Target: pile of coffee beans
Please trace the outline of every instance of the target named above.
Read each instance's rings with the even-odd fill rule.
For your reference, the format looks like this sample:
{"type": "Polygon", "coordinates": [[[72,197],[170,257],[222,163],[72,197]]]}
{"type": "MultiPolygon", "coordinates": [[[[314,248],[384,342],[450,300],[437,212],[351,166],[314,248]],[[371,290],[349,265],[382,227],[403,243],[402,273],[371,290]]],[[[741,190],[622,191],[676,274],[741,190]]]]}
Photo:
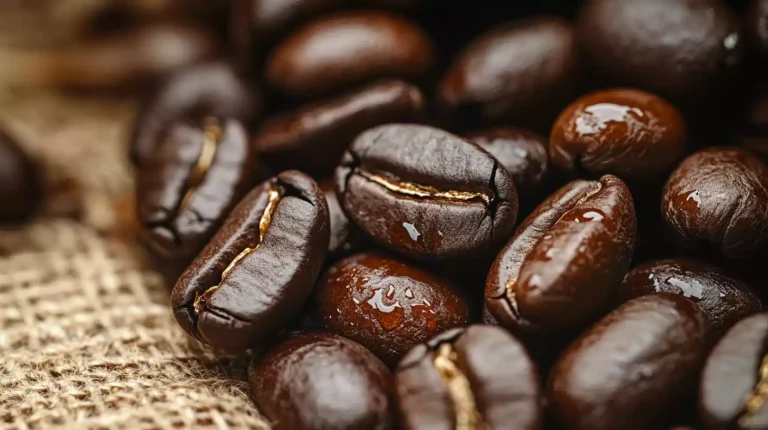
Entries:
{"type": "MultiPolygon", "coordinates": [[[[449,3],[432,0],[234,0],[231,4],[229,49],[217,59],[177,72],[148,97],[136,123],[129,151],[137,172],[137,204],[142,238],[162,268],[173,276],[172,310],[181,327],[194,338],[222,351],[254,353],[249,375],[253,401],[277,429],[768,429],[768,313],[762,313],[768,292],[761,267],[768,255],[768,0],[612,0],[449,3]]],[[[2,218],[26,214],[26,207],[0,208],[2,218]]],[[[8,139],[0,135],[0,151],[14,151],[8,139]]],[[[26,163],[13,166],[25,175],[26,163]]]]}

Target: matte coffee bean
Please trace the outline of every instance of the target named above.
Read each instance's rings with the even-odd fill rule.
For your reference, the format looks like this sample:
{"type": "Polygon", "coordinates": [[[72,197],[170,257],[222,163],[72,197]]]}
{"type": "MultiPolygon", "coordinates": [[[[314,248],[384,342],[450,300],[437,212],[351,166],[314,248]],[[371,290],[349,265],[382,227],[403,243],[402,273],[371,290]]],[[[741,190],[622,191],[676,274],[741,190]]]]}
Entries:
{"type": "Polygon", "coordinates": [[[334,182],[330,179],[319,182],[319,185],[326,199],[329,211],[330,229],[330,239],[328,251],[328,257],[332,259],[355,252],[361,249],[366,241],[363,234],[345,215],[338,201],[334,188],[334,182]]]}
{"type": "Polygon", "coordinates": [[[549,163],[547,138],[538,134],[521,128],[501,127],[474,132],[468,135],[468,139],[487,151],[506,169],[516,186],[521,202],[534,200],[543,189],[549,177],[548,163],[549,163]]]}
{"type": "Polygon", "coordinates": [[[705,98],[728,87],[743,65],[744,39],[738,17],[722,2],[717,0],[590,0],[584,2],[578,19],[576,32],[580,47],[587,59],[599,74],[614,84],[625,85],[649,91],[676,102],[686,103],[705,98]]]}
{"type": "Polygon", "coordinates": [[[299,334],[289,338],[273,349],[263,359],[255,358],[249,369],[249,378],[253,400],[275,430],[347,429],[352,430],[386,430],[394,427],[393,408],[393,379],[390,370],[369,351],[355,342],[330,333],[311,332],[299,334]]]}
{"type": "Polygon", "coordinates": [[[421,79],[431,70],[434,60],[433,47],[426,34],[411,22],[392,14],[371,11],[345,13],[317,19],[297,30],[276,47],[267,61],[265,73],[268,83],[275,88],[295,97],[305,97],[347,88],[379,78],[421,79]]]}
{"type": "Polygon", "coordinates": [[[558,429],[623,430],[660,428],[669,419],[688,393],[695,389],[695,382],[705,351],[706,320],[698,306],[681,296],[664,293],[634,299],[622,305],[584,333],[561,355],[552,372],[548,386],[548,410],[558,429]]]}
{"type": "Polygon", "coordinates": [[[550,17],[544,17],[512,22],[489,31],[470,43],[455,59],[440,83],[438,91],[438,103],[443,109],[459,118],[472,117],[482,123],[549,124],[544,118],[551,120],[565,104],[580,83],[580,63],[573,30],[566,20],[550,17]]]}
{"type": "Polygon", "coordinates": [[[166,128],[177,122],[186,121],[201,123],[208,117],[237,119],[246,124],[255,119],[260,110],[260,96],[254,87],[239,77],[232,66],[223,62],[214,62],[196,66],[183,70],[169,78],[143,106],[136,122],[131,140],[130,156],[135,164],[140,165],[155,149],[162,141],[163,134],[167,132],[166,128]]]}
{"type": "Polygon", "coordinates": [[[636,218],[632,197],[626,185],[616,176],[606,175],[598,181],[573,181],[560,189],[538,206],[517,230],[514,236],[494,261],[486,283],[485,302],[490,312],[500,324],[513,331],[558,333],[575,332],[606,312],[615,291],[628,270],[634,248],[636,233],[636,218]]]}
{"type": "Polygon", "coordinates": [[[530,430],[542,428],[541,390],[536,366],[521,343],[502,329],[490,326],[475,325],[465,329],[455,329],[448,331],[413,349],[403,358],[396,371],[395,378],[401,429],[406,430],[428,429],[437,430],[474,429],[511,429],[530,430]]]}
{"type": "Polygon", "coordinates": [[[643,91],[628,89],[616,89],[599,91],[583,96],[567,107],[554,124],[551,135],[549,150],[553,165],[564,172],[591,175],[613,174],[632,184],[660,183],[686,154],[686,127],[684,119],[678,110],[664,99],[643,91]]]}
{"type": "Polygon", "coordinates": [[[323,264],[329,241],[329,218],[327,204],[319,188],[311,178],[297,171],[286,171],[263,183],[251,191],[235,208],[222,227],[182,275],[174,287],[171,300],[177,322],[189,333],[201,341],[226,350],[235,351],[247,349],[270,335],[276,334],[299,310],[309,296],[323,264]]]}
{"type": "Polygon", "coordinates": [[[326,329],[349,338],[367,347],[386,363],[393,366],[412,347],[450,328],[466,326],[470,321],[470,309],[466,298],[462,292],[446,281],[418,267],[379,253],[362,253],[350,257],[335,264],[326,272],[318,283],[315,294],[317,308],[326,329]]]}
{"type": "Polygon", "coordinates": [[[739,320],[763,310],[763,306],[756,292],[749,286],[729,276],[717,267],[689,259],[668,259],[650,262],[634,268],[628,273],[618,290],[616,303],[622,303],[636,297],[662,292],[672,293],[681,295],[693,301],[702,309],[710,324],[710,332],[716,340],[739,320]]]}
{"type": "Polygon", "coordinates": [[[758,157],[742,149],[724,147],[701,150],[685,159],[670,176],[663,191],[662,213],[666,222],[677,235],[692,246],[709,248],[729,259],[749,258],[765,248],[768,238],[768,167],[758,157]]]}
{"type": "Polygon", "coordinates": [[[0,129],[0,223],[14,224],[27,220],[40,208],[43,198],[43,186],[38,167],[22,148],[14,138],[4,131],[0,129]]]}
{"type": "Polygon", "coordinates": [[[171,260],[190,262],[216,232],[233,208],[254,185],[265,178],[265,168],[261,167],[256,155],[250,148],[246,130],[239,121],[209,118],[198,124],[178,123],[169,127],[169,132],[153,153],[146,157],[139,170],[137,189],[138,216],[146,242],[160,255],[171,260]]]}
{"type": "Polygon", "coordinates": [[[441,130],[421,125],[391,124],[372,128],[358,136],[344,156],[335,174],[337,194],[343,208],[351,220],[381,245],[413,257],[436,260],[473,256],[491,249],[510,235],[513,230],[518,208],[517,191],[509,175],[492,156],[473,143],[441,130]]]}
{"type": "Polygon", "coordinates": [[[425,115],[425,107],[423,97],[418,88],[401,81],[385,81],[370,85],[346,94],[301,108],[296,112],[280,115],[268,120],[261,128],[254,138],[254,148],[260,152],[271,167],[278,169],[293,168],[311,172],[330,172],[337,165],[344,151],[358,134],[374,126],[392,122],[404,122],[417,121],[425,115]]]}
{"type": "Polygon", "coordinates": [[[752,316],[739,322],[721,339],[708,358],[702,374],[699,395],[699,408],[701,420],[707,430],[754,430],[768,428],[768,351],[768,314],[764,313],[752,316]]]}

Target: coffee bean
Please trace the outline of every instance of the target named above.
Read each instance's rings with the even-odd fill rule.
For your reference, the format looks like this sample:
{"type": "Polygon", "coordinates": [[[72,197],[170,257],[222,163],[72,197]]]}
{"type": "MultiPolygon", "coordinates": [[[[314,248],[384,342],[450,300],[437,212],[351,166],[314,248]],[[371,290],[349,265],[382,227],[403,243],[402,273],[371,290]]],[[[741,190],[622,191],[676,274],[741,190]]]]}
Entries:
{"type": "Polygon", "coordinates": [[[764,73],[768,64],[768,0],[750,0],[746,23],[746,33],[750,47],[750,62],[754,63],[758,68],[757,72],[764,73]]]}
{"type": "Polygon", "coordinates": [[[358,136],[344,156],[335,174],[337,194],[343,208],[351,220],[381,245],[413,257],[437,260],[471,256],[488,250],[507,238],[513,230],[518,207],[517,196],[514,184],[507,173],[492,156],[473,143],[441,130],[421,125],[391,124],[370,129],[358,136]]]}
{"type": "Polygon", "coordinates": [[[20,146],[16,140],[4,131],[0,129],[0,224],[15,224],[27,220],[38,210],[41,205],[43,197],[43,186],[38,167],[20,146]]]}
{"type": "Polygon", "coordinates": [[[696,303],[708,318],[712,335],[716,340],[738,321],[752,314],[761,312],[763,307],[758,295],[751,287],[729,276],[717,267],[687,259],[669,259],[651,262],[634,268],[626,276],[617,292],[617,303],[622,303],[633,298],[658,292],[666,292],[681,295],[696,303]]]}
{"type": "Polygon", "coordinates": [[[253,34],[252,37],[259,40],[271,37],[283,33],[299,22],[317,15],[339,7],[350,1],[347,0],[248,0],[251,6],[248,16],[253,34]]]}
{"type": "Polygon", "coordinates": [[[616,89],[599,91],[583,96],[567,107],[557,120],[552,129],[549,149],[553,165],[565,172],[592,175],[613,174],[632,184],[660,183],[686,153],[686,124],[680,112],[665,100],[652,94],[633,89],[616,89]]]}
{"type": "Polygon", "coordinates": [[[768,382],[768,314],[765,313],[749,317],[736,324],[715,347],[706,362],[702,375],[699,396],[699,409],[702,423],[707,430],[732,429],[747,430],[768,428],[768,406],[766,402],[768,382]]]}
{"type": "Polygon", "coordinates": [[[209,118],[198,124],[178,123],[169,127],[168,135],[143,162],[138,173],[137,197],[138,216],[142,226],[145,239],[155,252],[171,260],[180,260],[189,263],[199,252],[220,226],[231,210],[254,185],[265,178],[264,172],[254,151],[250,150],[246,130],[239,121],[209,118]]]}
{"type": "Polygon", "coordinates": [[[726,89],[743,65],[744,38],[738,17],[721,2],[716,0],[592,0],[584,2],[579,15],[576,32],[580,47],[587,59],[599,74],[614,84],[625,85],[652,92],[675,102],[687,103],[700,100],[726,89]]]}
{"type": "Polygon", "coordinates": [[[670,176],[663,192],[662,213],[666,222],[679,237],[698,248],[707,247],[729,259],[749,258],[764,248],[768,242],[768,167],[752,153],[736,148],[710,148],[698,152],[685,159],[670,176]]]}
{"type": "Polygon", "coordinates": [[[331,333],[311,332],[296,335],[284,341],[266,355],[263,359],[255,358],[249,369],[249,378],[253,400],[275,430],[331,429],[368,430],[385,430],[395,427],[392,415],[393,382],[391,372],[369,351],[357,343],[331,333]]]}
{"type": "Polygon", "coordinates": [[[448,329],[467,325],[470,321],[470,311],[467,300],[462,293],[449,283],[415,266],[380,253],[364,253],[352,256],[335,264],[326,272],[318,283],[315,295],[318,310],[326,329],[349,338],[367,347],[386,363],[393,365],[412,347],[448,329]]]}
{"type": "Polygon", "coordinates": [[[325,173],[331,171],[338,163],[344,151],[356,136],[367,129],[384,123],[417,121],[425,114],[424,98],[418,88],[401,81],[383,81],[346,94],[301,108],[295,112],[276,116],[265,123],[254,138],[254,147],[262,154],[269,165],[277,169],[292,168],[300,169],[304,171],[325,173]]]}
{"type": "Polygon", "coordinates": [[[695,380],[705,349],[706,321],[700,309],[692,302],[680,296],[666,293],[636,298],[622,305],[584,333],[563,353],[554,368],[548,386],[549,411],[558,429],[624,429],[628,430],[658,428],[668,419],[688,392],[695,388],[695,380]]]}
{"type": "Polygon", "coordinates": [[[263,183],[250,192],[235,208],[222,227],[182,275],[173,289],[172,304],[177,321],[190,334],[202,341],[223,349],[234,351],[247,349],[266,337],[276,333],[297,313],[309,295],[322,266],[329,242],[329,220],[327,204],[320,190],[313,180],[300,172],[287,171],[263,183]]]}
{"type": "Polygon", "coordinates": [[[565,185],[537,207],[518,229],[514,236],[494,261],[486,283],[485,298],[488,310],[502,325],[514,331],[560,333],[577,331],[606,311],[612,296],[628,269],[633,251],[636,233],[636,220],[631,193],[618,177],[607,175],[597,181],[578,180],[565,185]]]}
{"type": "Polygon", "coordinates": [[[455,329],[448,331],[413,349],[400,362],[395,375],[400,421],[402,430],[430,429],[434,430],[473,429],[538,429],[542,427],[541,391],[536,366],[521,343],[500,328],[489,326],[475,325],[465,329],[455,329]]]}
{"type": "Polygon", "coordinates": [[[271,86],[294,97],[305,97],[347,88],[379,78],[396,78],[421,79],[431,70],[434,60],[433,46],[425,33],[412,23],[400,17],[382,12],[352,12],[317,19],[296,31],[275,48],[266,64],[266,78],[271,86]]]}
{"type": "Polygon", "coordinates": [[[206,117],[237,119],[247,124],[256,117],[260,109],[260,97],[254,87],[240,78],[231,65],[223,62],[215,62],[200,65],[183,70],[169,78],[150,99],[146,101],[134,127],[130,151],[133,162],[139,166],[151,154],[162,141],[162,137],[168,127],[179,121],[189,121],[201,124],[206,117]]]}
{"type": "Polygon", "coordinates": [[[529,203],[536,199],[545,186],[549,176],[548,171],[549,158],[547,153],[548,143],[546,138],[534,132],[519,128],[501,127],[474,132],[468,135],[468,139],[487,151],[506,169],[516,186],[521,202],[525,201],[529,203]]]}
{"type": "Polygon", "coordinates": [[[480,123],[508,123],[549,126],[550,122],[572,95],[580,80],[580,63],[572,27],[564,19],[543,17],[509,23],[491,30],[470,43],[455,59],[440,83],[438,91],[438,104],[449,114],[458,119],[471,117],[480,123]]]}
{"type": "Polygon", "coordinates": [[[366,241],[363,234],[358,227],[351,223],[344,213],[340,205],[334,190],[334,181],[330,180],[321,181],[319,185],[327,201],[329,211],[330,229],[330,239],[328,251],[328,258],[334,259],[360,250],[366,241]]]}

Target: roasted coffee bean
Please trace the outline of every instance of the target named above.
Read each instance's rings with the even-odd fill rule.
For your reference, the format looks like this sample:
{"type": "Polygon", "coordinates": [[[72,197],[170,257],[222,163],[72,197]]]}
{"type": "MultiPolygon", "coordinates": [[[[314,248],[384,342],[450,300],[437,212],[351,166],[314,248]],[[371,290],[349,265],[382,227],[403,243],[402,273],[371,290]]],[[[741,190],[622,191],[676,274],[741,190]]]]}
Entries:
{"type": "Polygon", "coordinates": [[[632,184],[659,184],[686,154],[686,127],[684,119],[678,110],[664,99],[643,91],[628,89],[615,89],[595,92],[581,97],[566,108],[552,128],[549,150],[553,165],[567,173],[594,175],[613,174],[632,184]]]}
{"type": "Polygon", "coordinates": [[[351,223],[344,213],[338,201],[334,188],[334,183],[331,179],[320,182],[319,185],[328,203],[330,226],[330,239],[328,251],[328,257],[332,259],[355,252],[361,249],[365,242],[364,234],[360,231],[358,227],[351,223]]]}
{"type": "Polygon", "coordinates": [[[381,245],[413,257],[436,260],[472,256],[487,250],[509,237],[514,227],[518,207],[517,192],[509,175],[492,156],[473,143],[441,130],[421,125],[390,124],[373,128],[361,134],[345,154],[335,174],[337,194],[347,216],[381,245]]]}
{"type": "Polygon", "coordinates": [[[556,333],[575,332],[606,312],[615,290],[627,272],[633,252],[636,233],[636,219],[632,197],[625,184],[618,177],[607,175],[597,181],[578,180],[565,185],[537,207],[518,229],[514,236],[495,260],[486,283],[485,298],[488,309],[500,324],[514,331],[556,333]]]}
{"type": "Polygon", "coordinates": [[[697,304],[708,318],[712,335],[716,340],[738,321],[752,314],[761,312],[763,307],[758,295],[751,287],[729,276],[719,268],[690,259],[669,259],[650,262],[632,269],[626,276],[617,293],[617,303],[622,303],[636,297],[661,292],[674,293],[688,298],[697,304]]]}
{"type": "Polygon", "coordinates": [[[579,45],[587,59],[601,75],[612,83],[646,90],[676,102],[686,103],[707,98],[714,93],[726,89],[743,65],[744,39],[738,18],[723,2],[716,0],[589,0],[584,2],[579,15],[576,32],[579,45]]]}
{"type": "Polygon", "coordinates": [[[311,178],[297,171],[286,171],[263,183],[250,192],[235,208],[222,227],[178,280],[172,292],[172,305],[176,319],[187,332],[202,341],[225,350],[236,351],[246,349],[280,330],[299,310],[308,297],[321,269],[329,241],[329,218],[327,204],[319,188],[311,178]]]}
{"type": "Polygon", "coordinates": [[[446,281],[415,266],[379,253],[364,253],[352,256],[335,264],[326,272],[318,283],[315,295],[318,310],[326,329],[349,338],[367,347],[386,363],[393,366],[412,347],[450,328],[466,326],[470,321],[470,309],[466,298],[462,292],[446,281]]]}
{"type": "Polygon", "coordinates": [[[750,48],[750,62],[753,62],[758,68],[757,72],[764,73],[768,64],[768,0],[751,0],[749,6],[746,23],[746,31],[750,48]]]}
{"type": "Polygon", "coordinates": [[[615,310],[583,334],[561,355],[552,372],[548,386],[548,410],[558,429],[623,430],[660,428],[671,415],[689,391],[695,390],[695,380],[705,353],[706,320],[701,311],[694,303],[678,295],[664,293],[633,299],[615,310]]]}
{"type": "Polygon", "coordinates": [[[294,97],[305,97],[347,88],[379,78],[396,78],[421,79],[431,70],[434,60],[433,47],[426,34],[412,23],[402,18],[382,12],[352,12],[317,19],[296,31],[275,48],[266,64],[266,78],[271,86],[294,97]]]}
{"type": "Polygon", "coordinates": [[[768,167],[752,153],[736,148],[710,148],[698,152],[685,159],[670,176],[663,192],[662,213],[667,224],[686,242],[699,248],[706,247],[729,259],[739,259],[751,257],[763,249],[768,241],[768,167]]]}
{"type": "Polygon", "coordinates": [[[344,151],[358,134],[374,126],[392,122],[407,122],[419,120],[424,114],[425,107],[423,97],[419,89],[401,81],[383,81],[335,98],[304,107],[295,112],[275,117],[264,124],[254,138],[254,146],[264,157],[270,166],[277,169],[294,168],[304,171],[325,173],[331,171],[337,166],[344,151]]]}
{"type": "Polygon", "coordinates": [[[411,350],[403,359],[396,370],[395,379],[401,428],[405,430],[429,429],[436,430],[514,429],[527,430],[540,429],[542,424],[541,390],[536,366],[521,343],[501,328],[489,326],[475,325],[465,329],[450,330],[411,350]]]}
{"type": "Polygon", "coordinates": [[[239,121],[209,118],[198,124],[179,123],[169,127],[169,133],[142,164],[138,173],[137,197],[138,215],[145,239],[153,250],[165,258],[190,262],[216,232],[232,209],[255,184],[266,178],[265,169],[261,166],[255,153],[250,148],[246,130],[239,121]]]}
{"type": "Polygon", "coordinates": [[[223,62],[216,62],[199,65],[182,71],[168,79],[152,97],[146,101],[134,127],[130,150],[133,162],[139,166],[151,154],[162,141],[162,137],[170,125],[180,121],[189,121],[201,124],[206,117],[237,119],[247,124],[256,117],[260,109],[260,97],[254,87],[240,78],[231,65],[223,62]]]}
{"type": "Polygon", "coordinates": [[[558,18],[544,17],[513,22],[491,30],[470,43],[455,59],[440,83],[438,91],[438,105],[457,120],[469,117],[480,123],[509,123],[548,126],[576,90],[580,80],[580,63],[573,30],[567,21],[558,18]]]}
{"type": "Polygon", "coordinates": [[[534,200],[543,189],[549,177],[548,170],[549,159],[547,154],[548,143],[546,138],[536,133],[524,129],[507,127],[501,127],[476,132],[469,134],[468,138],[492,155],[510,175],[518,191],[521,203],[525,201],[529,203],[534,200]]]}
{"type": "Polygon", "coordinates": [[[702,373],[699,395],[699,408],[701,420],[707,430],[754,430],[768,428],[768,358],[768,314],[764,313],[743,320],[730,329],[713,350],[708,359],[702,373]]]}
{"type": "Polygon", "coordinates": [[[4,131],[0,129],[0,223],[15,224],[28,219],[37,211],[41,204],[43,197],[43,187],[38,167],[19,145],[17,141],[4,131]]]}
{"type": "Polygon", "coordinates": [[[393,408],[393,379],[390,370],[369,351],[357,343],[333,334],[320,332],[311,332],[296,335],[284,341],[262,358],[255,358],[249,369],[249,378],[253,400],[261,411],[271,422],[275,430],[347,429],[352,430],[386,430],[394,427],[393,408]]]}

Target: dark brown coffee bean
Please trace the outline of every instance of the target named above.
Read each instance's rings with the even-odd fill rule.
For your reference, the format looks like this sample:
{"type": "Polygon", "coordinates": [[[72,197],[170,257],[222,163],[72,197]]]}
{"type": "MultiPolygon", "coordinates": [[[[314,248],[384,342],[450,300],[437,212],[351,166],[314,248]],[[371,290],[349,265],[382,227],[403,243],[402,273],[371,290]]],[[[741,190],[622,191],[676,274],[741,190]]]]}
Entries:
{"type": "Polygon", "coordinates": [[[260,97],[253,87],[238,76],[230,64],[220,62],[216,62],[196,66],[182,71],[168,79],[154,95],[145,103],[134,127],[131,143],[131,157],[135,164],[140,165],[155,149],[161,142],[168,126],[180,121],[189,121],[201,124],[206,117],[237,119],[247,124],[256,117],[260,109],[260,97]]]}
{"type": "Polygon", "coordinates": [[[749,5],[746,22],[746,32],[750,48],[750,62],[754,62],[759,67],[758,72],[764,73],[768,64],[768,0],[750,0],[749,5]]]}
{"type": "Polygon", "coordinates": [[[500,328],[489,326],[475,325],[465,329],[452,329],[412,349],[399,364],[395,376],[401,429],[406,430],[428,429],[435,430],[473,429],[513,429],[528,430],[539,429],[542,425],[541,391],[536,366],[521,343],[500,328]]]}
{"type": "Polygon", "coordinates": [[[681,295],[693,301],[703,310],[709,321],[711,335],[716,340],[738,321],[752,314],[761,312],[763,307],[758,295],[751,287],[729,276],[716,267],[688,259],[670,259],[651,262],[634,268],[626,276],[617,293],[617,303],[622,303],[636,297],[661,292],[666,292],[681,295]]]}
{"type": "Polygon", "coordinates": [[[705,349],[706,321],[700,309],[692,302],[680,296],[665,293],[636,298],[624,304],[588,330],[563,353],[554,367],[548,386],[548,409],[558,429],[623,430],[645,430],[664,425],[688,392],[695,389],[695,377],[699,371],[705,349]]]}
{"type": "Polygon", "coordinates": [[[615,290],[627,272],[633,251],[636,233],[636,220],[632,196],[624,183],[616,176],[606,175],[599,181],[578,180],[567,184],[538,206],[519,228],[512,239],[497,257],[488,276],[485,293],[486,304],[490,312],[502,326],[515,331],[560,333],[577,331],[606,311],[615,290]]]}
{"type": "Polygon", "coordinates": [[[768,167],[752,153],[736,148],[710,148],[698,152],[685,159],[670,176],[663,191],[662,213],[666,222],[683,240],[698,247],[705,246],[730,259],[738,259],[751,257],[765,247],[768,240],[768,167]]]}
{"type": "Polygon", "coordinates": [[[246,130],[239,121],[209,118],[198,124],[178,123],[170,127],[167,135],[151,154],[146,157],[139,170],[137,187],[138,215],[143,231],[144,238],[155,252],[168,259],[190,262],[219,228],[232,209],[255,184],[265,178],[265,168],[261,167],[255,152],[250,149],[246,130]]]}
{"type": "Polygon", "coordinates": [[[264,124],[254,138],[254,146],[264,157],[270,166],[277,169],[294,168],[304,171],[325,173],[337,166],[344,151],[358,134],[374,126],[392,122],[407,122],[419,120],[424,114],[425,107],[423,97],[419,89],[401,81],[384,81],[357,90],[344,95],[304,107],[295,112],[275,117],[264,124]]]}
{"type": "Polygon", "coordinates": [[[514,227],[518,206],[515,186],[508,174],[492,156],[473,143],[441,130],[421,125],[391,124],[370,129],[359,136],[344,155],[335,175],[337,195],[347,215],[379,244],[413,257],[431,259],[445,259],[472,256],[487,250],[509,237],[514,227]]]}
{"type": "Polygon", "coordinates": [[[329,220],[327,204],[319,188],[311,178],[297,171],[287,171],[263,183],[248,194],[235,208],[222,227],[179,279],[174,288],[171,301],[176,319],[186,331],[200,340],[220,348],[232,351],[244,350],[256,344],[267,336],[275,334],[297,313],[309,295],[322,267],[329,240],[329,220]]]}
{"type": "Polygon", "coordinates": [[[329,179],[318,183],[326,199],[328,205],[330,225],[330,239],[328,253],[328,257],[332,259],[340,257],[360,250],[365,242],[364,235],[357,226],[350,222],[344,213],[340,205],[334,190],[334,182],[329,179]]]}
{"type": "Polygon", "coordinates": [[[431,70],[434,60],[433,48],[425,33],[412,23],[400,17],[382,12],[354,12],[325,17],[309,23],[285,39],[272,53],[266,64],[266,79],[273,87],[295,97],[304,97],[347,88],[379,78],[396,78],[421,79],[431,70]]]}
{"type": "Polygon", "coordinates": [[[665,100],[652,94],[632,89],[601,90],[581,97],[566,108],[552,128],[549,150],[553,165],[565,172],[592,175],[613,174],[632,184],[660,183],[686,153],[686,124],[680,112],[665,100]]]}
{"type": "Polygon", "coordinates": [[[356,341],[367,347],[386,363],[393,365],[412,347],[450,328],[466,326],[470,321],[470,311],[467,300],[460,291],[445,281],[415,266],[379,253],[364,253],[352,256],[335,264],[326,272],[318,283],[315,295],[318,311],[327,329],[356,341]]]}
{"type": "Polygon", "coordinates": [[[511,176],[518,192],[522,204],[523,200],[530,202],[536,199],[549,178],[548,171],[549,158],[547,153],[548,143],[545,137],[533,132],[524,129],[507,127],[501,127],[475,132],[468,135],[468,139],[472,141],[491,154],[511,176]]]}
{"type": "Polygon", "coordinates": [[[39,209],[43,199],[43,186],[38,167],[19,145],[17,141],[4,131],[0,129],[0,223],[14,224],[27,220],[39,209]]]}
{"type": "Polygon", "coordinates": [[[768,314],[764,313],[749,317],[736,324],[720,341],[710,355],[703,370],[699,394],[699,408],[701,420],[706,430],[754,430],[768,428],[768,343],[768,314]]]}
{"type": "Polygon", "coordinates": [[[590,0],[584,2],[577,24],[577,38],[585,56],[600,74],[614,84],[625,85],[649,91],[676,102],[688,102],[701,99],[726,88],[743,64],[744,39],[738,17],[720,0],[590,0]]]}
{"type": "Polygon", "coordinates": [[[442,108],[458,117],[465,116],[475,117],[481,123],[548,124],[567,102],[580,81],[579,60],[572,27],[563,19],[546,17],[513,22],[492,30],[469,44],[455,60],[442,80],[438,90],[438,102],[442,108]]]}
{"type": "Polygon", "coordinates": [[[255,358],[248,371],[252,397],[259,409],[271,422],[275,430],[347,429],[352,430],[386,430],[394,427],[393,411],[393,381],[389,369],[370,352],[360,345],[345,338],[330,333],[313,332],[296,335],[284,341],[266,355],[263,359],[255,358]]]}

